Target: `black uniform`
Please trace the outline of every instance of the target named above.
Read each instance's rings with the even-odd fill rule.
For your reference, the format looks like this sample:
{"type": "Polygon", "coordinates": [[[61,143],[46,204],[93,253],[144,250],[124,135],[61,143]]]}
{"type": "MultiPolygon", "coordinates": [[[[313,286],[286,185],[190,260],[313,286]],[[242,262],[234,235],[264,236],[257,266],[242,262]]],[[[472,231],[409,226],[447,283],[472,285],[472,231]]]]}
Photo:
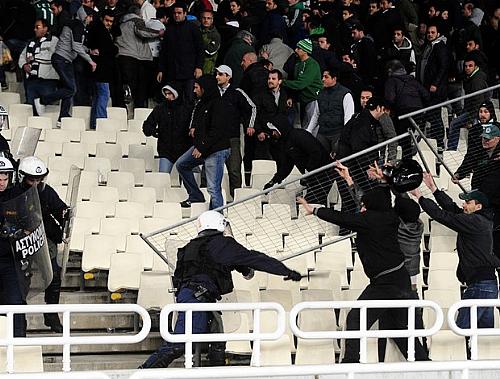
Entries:
{"type": "MultiPolygon", "coordinates": [[[[253,250],[249,250],[230,237],[226,237],[220,232],[213,230],[205,230],[183,247],[178,250],[176,268],[173,279],[176,290],[176,299],[178,303],[197,303],[214,302],[233,290],[231,271],[236,270],[245,275],[249,274],[252,268],[253,269],[287,277],[284,279],[300,280],[300,274],[287,268],[283,263],[266,255],[253,250]]],[[[181,356],[184,352],[184,344],[177,344],[165,342],[158,351],[151,355],[141,368],[154,368],[167,367],[175,359],[181,356]]],[[[209,312],[194,312],[193,317],[193,333],[209,333],[209,312]]],[[[184,333],[185,318],[183,313],[179,313],[174,332],[176,334],[184,333]]],[[[211,354],[219,353],[219,363],[223,357],[223,348],[220,344],[216,344],[216,350],[211,352],[211,354]]]]}
{"type": "MultiPolygon", "coordinates": [[[[391,206],[390,189],[380,187],[366,193],[362,199],[367,211],[360,213],[351,213],[335,211],[330,208],[316,208],[314,212],[319,218],[357,232],[357,248],[365,273],[370,278],[370,283],[357,300],[385,300],[412,299],[410,277],[404,265],[404,257],[399,246],[398,237],[399,218],[391,206]]],[[[387,309],[379,308],[367,310],[367,330],[379,319],[383,317],[384,325],[397,329],[407,329],[407,314],[406,310],[391,308],[387,309]]],[[[343,362],[359,362],[359,339],[347,339],[343,362]]],[[[347,330],[359,330],[360,324],[360,316],[359,309],[352,309],[347,316],[347,330]]],[[[416,360],[428,360],[427,354],[421,344],[416,339],[415,344],[416,360]]],[[[403,355],[407,356],[407,339],[394,339],[403,355]]]]}

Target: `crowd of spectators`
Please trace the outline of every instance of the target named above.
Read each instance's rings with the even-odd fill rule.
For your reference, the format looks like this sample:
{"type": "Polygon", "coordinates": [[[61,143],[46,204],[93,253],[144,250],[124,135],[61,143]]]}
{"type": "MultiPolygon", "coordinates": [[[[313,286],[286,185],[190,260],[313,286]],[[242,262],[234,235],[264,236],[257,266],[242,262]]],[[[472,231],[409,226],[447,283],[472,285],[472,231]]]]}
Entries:
{"type": "MultiPolygon", "coordinates": [[[[228,168],[231,192],[242,185],[242,162],[245,174],[250,172],[253,159],[275,159],[282,170],[292,161],[283,150],[290,149],[289,127],[305,129],[319,141],[320,155],[333,157],[357,151],[357,144],[365,148],[405,132],[410,125],[407,120],[397,120],[399,115],[482,89],[498,82],[500,72],[498,55],[500,6],[494,2],[481,1],[369,0],[304,1],[292,0],[221,0],[153,0],[1,0],[0,5],[0,35],[4,46],[8,47],[17,66],[3,66],[0,70],[1,87],[6,87],[5,70],[17,69],[24,79],[26,102],[33,105],[35,114],[43,115],[46,105],[61,101],[59,118],[70,116],[72,104],[92,106],[91,128],[95,128],[97,118],[107,117],[106,106],[110,100],[114,107],[148,107],[152,100],[159,104],[144,125],[144,134],[157,136],[162,171],[170,172],[176,161],[185,183],[192,183],[185,206],[204,199],[186,172],[201,162],[216,162],[207,179],[212,207],[220,205],[220,184],[224,162],[228,168]],[[244,127],[245,143],[243,158],[240,143],[240,124],[244,127]],[[369,108],[365,106],[369,98],[376,98],[369,108]],[[178,146],[171,138],[180,138],[178,146]],[[363,130],[362,142],[358,130],[363,130]]],[[[472,126],[479,105],[489,97],[473,98],[449,112],[451,128],[445,133],[440,107],[424,115],[431,125],[427,133],[436,140],[439,150],[456,149],[460,127],[472,126]]],[[[413,153],[410,139],[401,141],[405,157],[413,153]]],[[[386,159],[395,159],[396,145],[391,145],[386,159]]]]}

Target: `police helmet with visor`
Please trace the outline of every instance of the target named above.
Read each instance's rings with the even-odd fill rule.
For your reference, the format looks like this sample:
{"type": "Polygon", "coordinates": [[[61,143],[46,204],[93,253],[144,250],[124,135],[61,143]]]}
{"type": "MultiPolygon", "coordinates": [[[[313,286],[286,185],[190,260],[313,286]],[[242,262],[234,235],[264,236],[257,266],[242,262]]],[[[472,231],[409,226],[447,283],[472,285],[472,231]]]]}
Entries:
{"type": "Polygon", "coordinates": [[[37,181],[39,186],[40,191],[44,189],[44,185],[43,181],[47,175],[48,175],[49,171],[46,165],[42,160],[37,157],[33,156],[29,156],[22,159],[19,165],[18,172],[18,178],[19,182],[29,186],[31,185],[26,182],[26,180],[37,181]]]}

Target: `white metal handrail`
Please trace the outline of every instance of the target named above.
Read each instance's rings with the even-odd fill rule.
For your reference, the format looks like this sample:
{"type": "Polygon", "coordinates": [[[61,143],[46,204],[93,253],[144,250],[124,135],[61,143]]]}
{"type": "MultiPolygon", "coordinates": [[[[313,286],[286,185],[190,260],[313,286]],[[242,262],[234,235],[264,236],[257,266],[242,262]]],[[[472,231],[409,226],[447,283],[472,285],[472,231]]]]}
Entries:
{"type": "Polygon", "coordinates": [[[4,305],[0,306],[0,314],[6,314],[7,318],[6,333],[6,338],[0,338],[0,346],[6,346],[7,350],[6,354],[7,358],[7,372],[12,373],[14,370],[14,346],[53,345],[63,345],[63,371],[71,371],[71,366],[70,349],[72,345],[113,344],[124,344],[137,343],[143,341],[149,334],[151,327],[151,319],[147,311],[143,308],[135,304],[51,304],[49,305],[4,305]],[[131,335],[85,336],[71,336],[71,315],[77,313],[119,313],[117,312],[135,313],[141,316],[142,320],[142,328],[137,334],[131,335]],[[63,313],[62,323],[63,329],[62,336],[38,337],[14,337],[14,314],[53,313],[63,313]]]}
{"type": "Polygon", "coordinates": [[[87,371],[85,372],[57,372],[35,373],[30,373],[8,374],[0,374],[0,379],[46,379],[107,379],[111,379],[109,375],[101,372],[91,371],[87,371]]]}
{"type": "Polygon", "coordinates": [[[478,307],[500,307],[500,299],[470,299],[468,300],[462,300],[450,306],[447,314],[448,324],[451,330],[458,335],[470,337],[470,342],[471,360],[478,360],[478,336],[500,336],[500,328],[478,328],[477,323],[477,315],[478,307]],[[470,329],[462,329],[456,324],[455,315],[457,311],[462,308],[470,308],[470,329]]]}
{"type": "Polygon", "coordinates": [[[294,335],[300,338],[307,339],[319,339],[352,338],[360,339],[360,363],[367,363],[367,338],[408,338],[408,361],[412,362],[415,361],[415,337],[422,337],[429,336],[438,332],[443,323],[443,313],[440,307],[435,303],[431,301],[421,300],[358,300],[356,301],[327,301],[305,302],[297,304],[291,309],[289,317],[290,327],[294,335]],[[360,308],[360,330],[342,331],[303,331],[297,326],[298,315],[302,310],[319,309],[342,309],[345,308],[360,308]],[[367,330],[367,310],[374,308],[408,308],[408,328],[403,330],[367,330]],[[425,308],[433,308],[436,314],[436,318],[432,327],[425,329],[415,329],[415,308],[425,308]]]}
{"type": "Polygon", "coordinates": [[[169,304],[162,309],[160,316],[160,331],[163,338],[168,342],[185,344],[185,368],[193,368],[193,355],[192,344],[199,342],[234,341],[243,340],[254,341],[252,364],[256,366],[260,366],[260,345],[261,341],[266,341],[277,340],[285,333],[286,319],[285,311],[281,304],[269,302],[267,303],[187,303],[169,304]],[[192,320],[193,312],[210,311],[253,311],[253,331],[250,333],[222,333],[200,334],[193,334],[192,329],[192,320]],[[168,320],[169,314],[175,312],[185,312],[185,329],[184,334],[171,334],[168,327],[168,320]],[[272,332],[261,332],[261,310],[274,311],[277,313],[277,323],[276,330],[272,332]]]}

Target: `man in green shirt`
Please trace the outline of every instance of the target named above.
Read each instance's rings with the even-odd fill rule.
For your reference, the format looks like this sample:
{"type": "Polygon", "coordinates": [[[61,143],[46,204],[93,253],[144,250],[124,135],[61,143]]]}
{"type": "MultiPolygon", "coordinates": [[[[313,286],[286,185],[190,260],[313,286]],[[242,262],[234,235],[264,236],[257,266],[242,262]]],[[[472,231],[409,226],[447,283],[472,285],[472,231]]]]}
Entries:
{"type": "Polygon", "coordinates": [[[298,92],[298,98],[300,106],[302,127],[306,128],[309,124],[318,107],[317,100],[318,95],[323,86],[322,84],[320,67],[317,61],[310,57],[313,48],[311,40],[307,39],[303,39],[298,42],[295,51],[299,59],[294,68],[294,80],[285,80],[283,84],[285,87],[298,92]]]}

